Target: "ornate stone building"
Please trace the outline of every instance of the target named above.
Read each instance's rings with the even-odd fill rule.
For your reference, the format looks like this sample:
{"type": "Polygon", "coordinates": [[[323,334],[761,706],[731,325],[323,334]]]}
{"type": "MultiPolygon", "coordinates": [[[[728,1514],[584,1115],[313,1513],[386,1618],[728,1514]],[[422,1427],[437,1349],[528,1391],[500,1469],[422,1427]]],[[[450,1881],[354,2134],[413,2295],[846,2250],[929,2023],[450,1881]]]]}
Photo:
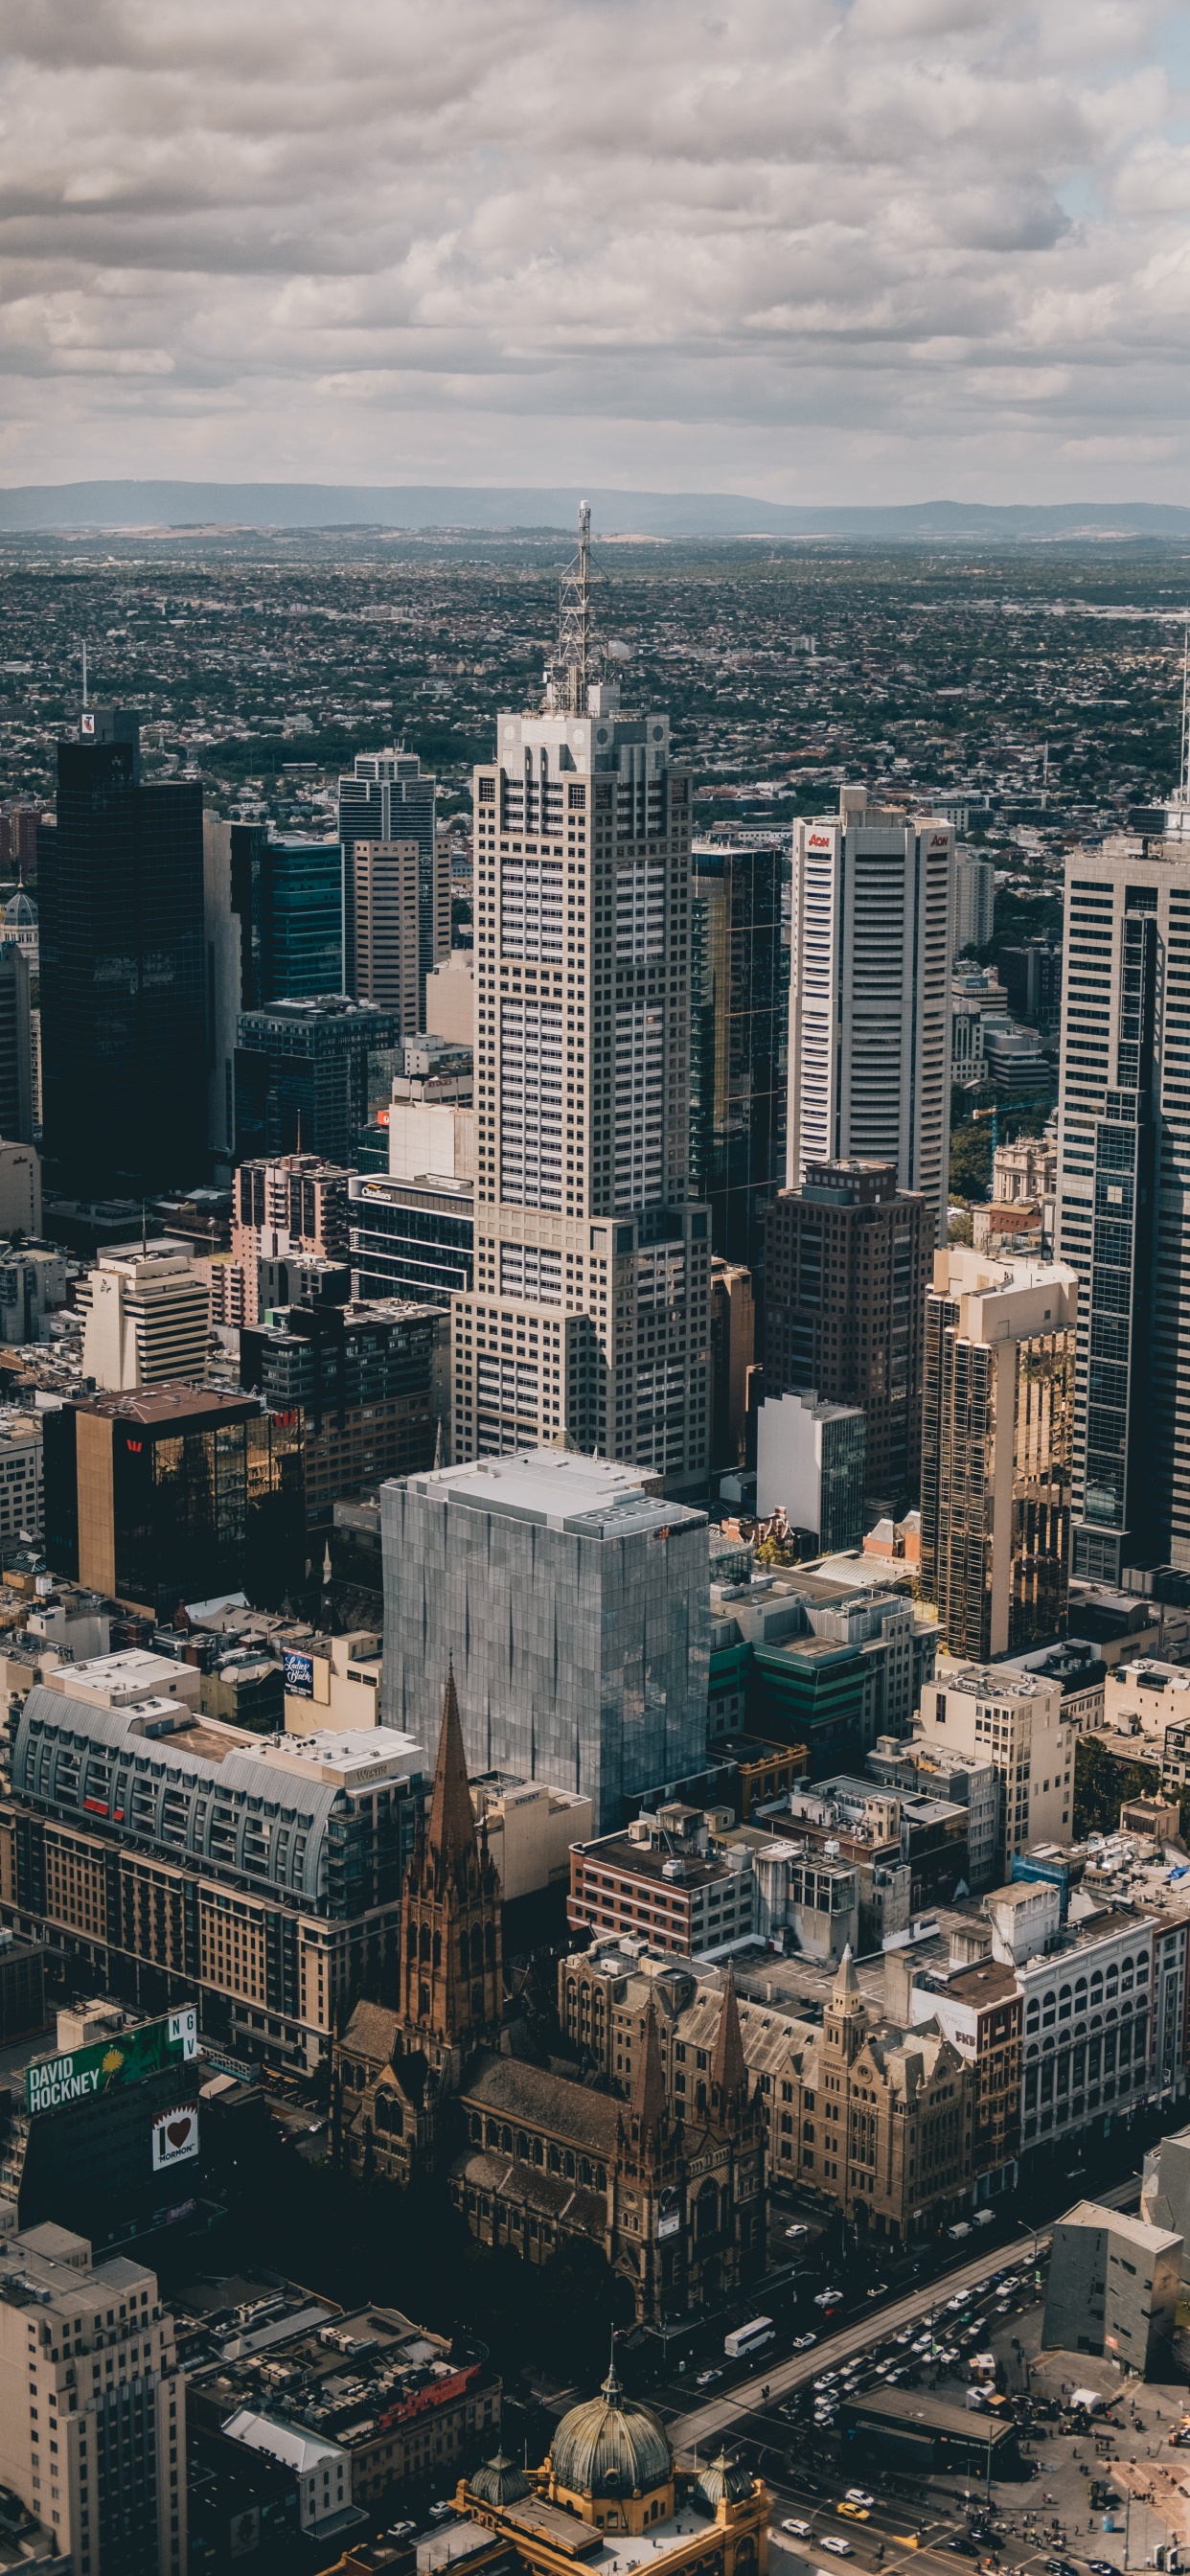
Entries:
{"type": "MultiPolygon", "coordinates": [[[[870,2020],[848,1949],[841,1964],[821,2029],[774,2005],[731,1998],[733,2025],[764,2144],[767,2180],[815,2192],[839,2205],[846,2217],[894,2241],[907,2241],[957,2217],[972,2203],[976,2173],[975,2125],[981,2069],[960,2053],[933,2018],[908,2028],[870,2020]]],[[[725,2005],[724,1991],[678,1961],[625,1958],[622,1975],[611,1974],[607,1950],[565,1958],[558,1974],[562,2027],[623,2095],[652,2021],[664,2091],[671,2108],[687,2120],[713,2116],[716,2041],[725,2005]]]]}
{"type": "Polygon", "coordinates": [[[623,2101],[517,2057],[500,2046],[501,1965],[498,1878],[472,1814],[453,1678],[448,1681],[430,1817],[410,1863],[403,1895],[399,2009],[361,2001],[333,2050],[332,2143],[338,2162],[351,2173],[407,2185],[418,2170],[448,2173],[452,2197],[475,2237],[542,2264],[574,2237],[597,2244],[609,2265],[631,2286],[637,2319],[680,2313],[697,2300],[715,2300],[763,2269],[765,2230],[763,2113],[746,2068],[734,1987],[717,1996],[705,2084],[689,2103],[670,2096],[652,2004],[644,2016],[633,2083],[623,2101]]]}
{"type": "Polygon", "coordinates": [[[648,2541],[650,2570],[669,2576],[765,2576],[771,2499],[761,2480],[724,2450],[700,2470],[676,2466],[665,2428],[651,2408],[625,2397],[613,2365],[598,2397],[570,2409],[558,2424],[548,2458],[537,2472],[520,2471],[503,2453],[459,2484],[454,2502],[459,2513],[493,2533],[492,2560],[468,2558],[469,2568],[511,2564],[533,2576],[573,2576],[577,2562],[590,2561],[608,2576],[629,2576],[640,2564],[642,2543],[648,2541]]]}

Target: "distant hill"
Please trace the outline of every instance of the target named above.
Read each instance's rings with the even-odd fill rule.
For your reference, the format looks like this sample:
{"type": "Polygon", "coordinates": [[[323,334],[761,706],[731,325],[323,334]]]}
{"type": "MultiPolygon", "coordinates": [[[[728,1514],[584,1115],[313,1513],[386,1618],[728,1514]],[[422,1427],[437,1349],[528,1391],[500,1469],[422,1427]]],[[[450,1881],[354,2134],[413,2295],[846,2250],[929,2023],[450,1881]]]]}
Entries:
{"type": "Polygon", "coordinates": [[[450,486],[348,486],[327,484],[99,480],[55,485],[16,486],[0,490],[0,531],[149,527],[244,526],[263,529],[368,526],[415,530],[570,529],[581,497],[590,499],[597,533],[673,538],[717,536],[847,537],[915,541],[1043,539],[1079,535],[1092,539],[1190,536],[1190,508],[1157,503],[1000,506],[944,501],[889,507],[793,507],[731,494],[649,492],[450,486]]]}

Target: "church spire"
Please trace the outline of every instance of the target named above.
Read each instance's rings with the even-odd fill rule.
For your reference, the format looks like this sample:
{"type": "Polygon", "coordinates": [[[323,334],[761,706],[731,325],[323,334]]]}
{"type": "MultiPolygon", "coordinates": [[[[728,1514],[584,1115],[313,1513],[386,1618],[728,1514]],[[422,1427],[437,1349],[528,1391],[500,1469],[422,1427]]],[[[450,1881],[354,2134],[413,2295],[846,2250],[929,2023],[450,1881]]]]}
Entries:
{"type": "Polygon", "coordinates": [[[747,2098],[748,2080],[733,1973],[729,1963],[724,1988],[723,1999],[711,2068],[711,2093],[713,2106],[719,2113],[747,2098]]]}
{"type": "Polygon", "coordinates": [[[859,1997],[860,1990],[849,1941],[845,1946],[832,1991],[832,2004],[840,2010],[855,2009],[851,1999],[859,1997]]]}
{"type": "Polygon", "coordinates": [[[631,2104],[632,2119],[640,2124],[641,2138],[658,2128],[666,2113],[666,2090],[653,2001],[651,1995],[646,2011],[642,2050],[638,2063],[631,2104]]]}
{"type": "Polygon", "coordinates": [[[473,1859],[478,1869],[478,1846],[452,1662],[446,1683],[427,1838],[430,1856],[439,1873],[473,1859]]]}

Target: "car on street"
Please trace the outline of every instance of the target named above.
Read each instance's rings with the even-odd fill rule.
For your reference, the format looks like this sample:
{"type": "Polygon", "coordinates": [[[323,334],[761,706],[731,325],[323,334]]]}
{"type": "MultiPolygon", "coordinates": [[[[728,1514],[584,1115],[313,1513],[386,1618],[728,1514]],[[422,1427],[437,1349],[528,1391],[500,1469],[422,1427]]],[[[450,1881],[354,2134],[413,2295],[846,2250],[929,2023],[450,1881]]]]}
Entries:
{"type": "Polygon", "coordinates": [[[809,2521],[796,2518],[784,2518],[781,2524],[781,2529],[789,2534],[803,2538],[810,2536],[812,2527],[809,2521]]]}
{"type": "Polygon", "coordinates": [[[951,2536],[944,2544],[945,2548],[949,2551],[958,2553],[968,2557],[973,2557],[977,2555],[977,2551],[967,2539],[959,2536],[951,2536]]]}
{"type": "Polygon", "coordinates": [[[845,2501],[841,2501],[835,2509],[840,2516],[860,2520],[866,2520],[870,2518],[869,2511],[867,2507],[845,2501]]]}
{"type": "Polygon", "coordinates": [[[946,2304],[947,2312],[959,2313],[966,2305],[966,2293],[962,2293],[951,2298],[946,2304]]]}
{"type": "Polygon", "coordinates": [[[852,2555],[852,2545],[840,2536],[824,2535],[821,2544],[824,2550],[836,2556],[844,2557],[852,2555]]]}
{"type": "MultiPolygon", "coordinates": [[[[404,2520],[396,2523],[388,2528],[385,2537],[391,2541],[398,2542],[411,2536],[417,2529],[416,2521],[404,2520]]],[[[1112,2576],[1117,2576],[1114,2570],[1112,2576]]]]}
{"type": "Polygon", "coordinates": [[[867,2288],[866,2295],[868,2299],[873,2299],[887,2294],[888,2284],[882,2281],[878,2281],[867,2288]]]}
{"type": "Polygon", "coordinates": [[[787,2225],[784,2232],[787,2239],[796,2241],[807,2237],[810,2231],[807,2225],[799,2223],[787,2225]]]}
{"type": "Polygon", "coordinates": [[[815,2345],[818,2339],[816,2333],[809,2332],[793,2339],[791,2348],[795,2351],[807,2351],[815,2345]]]}
{"type": "Polygon", "coordinates": [[[704,2370],[697,2375],[695,2385],[700,2388],[712,2387],[719,2384],[723,2377],[723,2371],[718,2368],[712,2367],[704,2370]]]}
{"type": "Polygon", "coordinates": [[[841,2289],[828,2286],[815,2295],[814,2303],[824,2310],[834,2307],[841,2302],[844,2294],[841,2289]]]}
{"type": "Polygon", "coordinates": [[[1119,2576],[1119,2571],[1109,2562],[1096,2559],[1088,2560],[1087,2565],[1091,2572],[1091,2576],[1119,2576]]]}
{"type": "Polygon", "coordinates": [[[871,2508],[875,2502],[874,2495],[857,2487],[853,2487],[846,2490],[846,2502],[871,2508]]]}
{"type": "Polygon", "coordinates": [[[444,2499],[432,2503],[429,2508],[430,2518],[437,2521],[443,2521],[454,2513],[455,2508],[452,2502],[444,2499]]]}

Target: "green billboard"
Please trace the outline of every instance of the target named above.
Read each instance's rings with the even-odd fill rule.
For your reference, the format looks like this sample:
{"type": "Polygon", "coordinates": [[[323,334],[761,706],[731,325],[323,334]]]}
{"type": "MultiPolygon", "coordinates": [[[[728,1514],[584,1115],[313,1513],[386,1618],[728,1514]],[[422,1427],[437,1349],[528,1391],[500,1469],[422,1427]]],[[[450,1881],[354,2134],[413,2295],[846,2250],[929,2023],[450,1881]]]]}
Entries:
{"type": "Polygon", "coordinates": [[[114,2085],[135,2082],[150,2074],[195,2058],[198,2052],[197,2009],[192,2007],[172,2012],[158,2020],[107,2036],[88,2046],[30,2063],[25,2070],[26,2108],[31,2114],[101,2093],[114,2085]]]}

